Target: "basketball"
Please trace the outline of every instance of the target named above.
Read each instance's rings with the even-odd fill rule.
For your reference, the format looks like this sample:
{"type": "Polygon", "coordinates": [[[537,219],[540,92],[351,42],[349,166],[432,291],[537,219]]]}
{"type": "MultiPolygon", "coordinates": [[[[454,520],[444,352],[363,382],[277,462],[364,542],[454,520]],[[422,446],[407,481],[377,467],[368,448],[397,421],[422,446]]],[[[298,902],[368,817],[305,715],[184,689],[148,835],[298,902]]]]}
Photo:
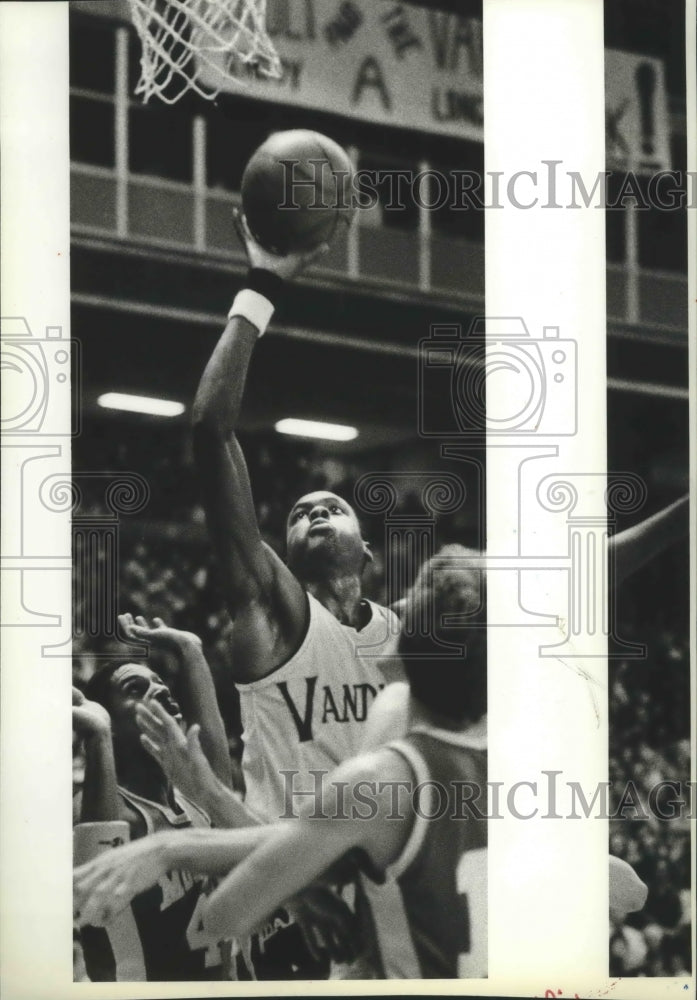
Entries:
{"type": "Polygon", "coordinates": [[[258,148],[249,161],[243,175],[241,189],[242,205],[249,229],[256,241],[266,249],[280,255],[296,252],[310,251],[321,244],[332,240],[344,223],[348,229],[353,213],[351,202],[353,167],[347,154],[336,142],[317,132],[306,130],[291,130],[273,134],[258,148]]]}

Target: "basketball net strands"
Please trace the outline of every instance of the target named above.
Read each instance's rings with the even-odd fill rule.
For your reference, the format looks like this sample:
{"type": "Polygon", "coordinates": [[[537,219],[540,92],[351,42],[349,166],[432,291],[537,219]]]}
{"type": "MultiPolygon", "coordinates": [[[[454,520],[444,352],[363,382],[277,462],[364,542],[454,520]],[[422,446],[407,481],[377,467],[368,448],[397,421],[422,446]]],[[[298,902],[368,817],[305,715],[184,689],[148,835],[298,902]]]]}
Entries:
{"type": "Polygon", "coordinates": [[[142,95],[144,103],[155,95],[168,104],[175,104],[189,89],[212,101],[217,96],[226,80],[235,79],[242,85],[241,75],[248,66],[264,76],[279,78],[281,74],[280,59],[266,31],[266,0],[129,0],[132,19],[142,44],[141,75],[135,89],[135,95],[142,95]],[[210,82],[211,78],[220,80],[220,87],[210,82]],[[205,73],[206,83],[201,77],[205,73]]]}

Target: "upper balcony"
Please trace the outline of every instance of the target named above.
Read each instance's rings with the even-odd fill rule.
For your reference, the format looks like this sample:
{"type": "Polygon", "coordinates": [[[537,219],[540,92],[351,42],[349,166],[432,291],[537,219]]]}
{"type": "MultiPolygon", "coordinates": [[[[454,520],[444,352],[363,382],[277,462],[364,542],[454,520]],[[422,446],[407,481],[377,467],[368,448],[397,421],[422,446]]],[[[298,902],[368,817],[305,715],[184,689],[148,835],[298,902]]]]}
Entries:
{"type": "MultiPolygon", "coordinates": [[[[104,241],[144,252],[170,251],[240,271],[245,263],[232,226],[232,210],[239,202],[240,159],[248,153],[232,147],[234,133],[221,137],[201,115],[181,107],[176,111],[144,106],[130,98],[129,63],[133,64],[135,45],[127,27],[100,26],[100,36],[109,43],[102,60],[95,50],[89,78],[71,81],[71,222],[75,241],[104,241]],[[214,166],[227,157],[238,162],[225,178],[225,166],[214,166]]],[[[484,313],[484,245],[481,218],[471,226],[443,227],[433,213],[423,208],[413,212],[408,220],[392,218],[379,206],[361,212],[347,239],[333,246],[307,280],[385,298],[435,300],[484,313]]],[[[682,267],[656,253],[642,254],[641,247],[652,247],[651,230],[636,211],[608,212],[607,312],[610,333],[657,343],[687,344],[687,279],[682,267]]],[[[354,146],[348,149],[355,163],[364,164],[364,152],[354,146]]],[[[423,171],[433,165],[421,159],[416,166],[423,171]]],[[[251,120],[249,132],[259,131],[259,123],[251,120]]]]}

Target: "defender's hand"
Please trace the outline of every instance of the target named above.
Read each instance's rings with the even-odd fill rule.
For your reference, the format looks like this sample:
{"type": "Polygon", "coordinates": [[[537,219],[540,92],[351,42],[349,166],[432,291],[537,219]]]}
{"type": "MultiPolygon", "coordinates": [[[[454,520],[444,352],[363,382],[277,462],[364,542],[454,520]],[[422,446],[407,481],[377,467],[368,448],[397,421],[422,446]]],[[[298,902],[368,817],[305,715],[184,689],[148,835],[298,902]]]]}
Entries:
{"type": "Polygon", "coordinates": [[[244,248],[251,267],[267,270],[283,279],[290,280],[308,267],[329,249],[329,245],[325,242],[310,251],[291,253],[281,256],[265,249],[257,243],[250,231],[243,213],[236,208],[233,212],[233,219],[238,236],[244,248]]]}
{"type": "Polygon", "coordinates": [[[219,783],[201,747],[199,738],[200,726],[192,725],[185,735],[177,722],[155,701],[148,706],[140,704],[136,708],[136,720],[141,732],[141,743],[160,765],[170,782],[186,796],[196,802],[200,801],[205,794],[217,788],[219,783]]]}
{"type": "Polygon", "coordinates": [[[152,619],[153,624],[149,625],[146,619],[142,616],[133,617],[130,613],[118,615],[118,620],[124,635],[135,640],[146,641],[155,647],[163,650],[177,653],[187,646],[195,646],[200,649],[202,645],[200,638],[194,633],[177,629],[167,625],[158,616],[152,619]]]}
{"type": "Polygon", "coordinates": [[[93,860],[75,869],[73,879],[74,918],[79,925],[104,926],[128,905],[134,897],[154,885],[168,869],[167,850],[169,832],[160,832],[103,853],[93,860]]]}

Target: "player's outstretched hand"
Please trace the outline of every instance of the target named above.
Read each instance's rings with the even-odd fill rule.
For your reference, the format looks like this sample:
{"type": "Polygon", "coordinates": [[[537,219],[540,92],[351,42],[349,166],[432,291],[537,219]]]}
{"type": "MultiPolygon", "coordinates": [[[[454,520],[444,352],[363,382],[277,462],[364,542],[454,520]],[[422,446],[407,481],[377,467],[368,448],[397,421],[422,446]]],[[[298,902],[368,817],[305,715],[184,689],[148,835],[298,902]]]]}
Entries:
{"type": "Polygon", "coordinates": [[[288,902],[286,907],[300,927],[308,949],[313,958],[318,961],[327,955],[335,962],[350,962],[355,960],[362,950],[359,920],[337,892],[322,883],[317,882],[288,902]]]}
{"type": "Polygon", "coordinates": [[[93,701],[89,701],[79,689],[72,687],[72,722],[74,730],[83,738],[104,737],[111,736],[111,723],[108,711],[101,705],[93,701]]]}
{"type": "Polygon", "coordinates": [[[73,883],[74,919],[78,926],[105,926],[127,906],[134,897],[154,885],[168,869],[166,846],[169,832],[163,831],[108,851],[74,870],[73,883]]]}
{"type": "Polygon", "coordinates": [[[153,617],[151,626],[144,616],[134,616],[129,613],[118,615],[118,620],[124,635],[128,638],[140,641],[146,641],[155,647],[167,651],[178,653],[188,646],[195,646],[200,649],[202,645],[200,638],[194,633],[177,629],[165,624],[161,618],[153,617]]]}
{"type": "Polygon", "coordinates": [[[136,708],[136,720],[141,732],[141,743],[160,765],[170,782],[186,796],[196,802],[201,801],[205,793],[216,788],[218,781],[201,747],[199,738],[200,726],[193,724],[185,734],[175,719],[171,717],[159,703],[151,702],[148,707],[139,703],[136,708]]]}
{"type": "Polygon", "coordinates": [[[284,256],[279,255],[265,249],[257,243],[250,231],[243,213],[236,208],[233,212],[233,219],[238,236],[245,250],[250,266],[256,268],[262,268],[271,272],[284,279],[290,280],[308,267],[329,249],[329,244],[323,243],[309,251],[290,253],[284,256]]]}

